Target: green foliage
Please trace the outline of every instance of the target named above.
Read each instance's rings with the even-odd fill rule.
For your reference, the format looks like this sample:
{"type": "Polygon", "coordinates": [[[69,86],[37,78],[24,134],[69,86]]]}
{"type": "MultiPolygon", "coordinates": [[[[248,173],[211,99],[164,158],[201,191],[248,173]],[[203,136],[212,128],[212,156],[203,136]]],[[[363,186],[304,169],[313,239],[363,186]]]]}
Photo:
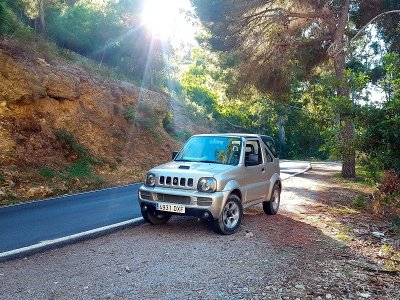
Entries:
{"type": "Polygon", "coordinates": [[[367,202],[364,196],[360,195],[359,195],[353,200],[352,205],[355,208],[364,208],[367,204],[367,202]]]}
{"type": "Polygon", "coordinates": [[[182,80],[181,84],[184,92],[186,96],[197,104],[204,108],[206,113],[210,113],[216,111],[217,101],[218,95],[209,88],[210,78],[210,71],[206,67],[203,60],[197,59],[182,76],[182,80]]]}
{"type": "Polygon", "coordinates": [[[146,129],[153,130],[156,128],[158,124],[158,120],[156,116],[139,116],[138,118],[137,116],[135,123],[142,127],[146,129]]]}
{"type": "MultiPolygon", "coordinates": [[[[99,62],[99,67],[106,64],[117,69],[131,78],[138,82],[144,80],[143,84],[147,87],[151,87],[152,83],[162,82],[158,77],[163,74],[164,65],[161,46],[151,40],[137,21],[135,16],[141,9],[142,1],[127,1],[111,2],[102,6],[90,5],[90,2],[79,1],[72,5],[68,6],[61,4],[48,6],[46,13],[47,19],[47,35],[59,45],[93,59],[99,62]],[[144,77],[150,64],[151,72],[149,79],[144,77]],[[129,6],[129,10],[125,9],[129,6]]],[[[102,69],[103,72],[111,69],[102,69]]]]}
{"type": "Polygon", "coordinates": [[[383,244],[379,252],[383,257],[387,258],[385,261],[385,269],[400,272],[400,251],[395,246],[386,244],[383,244]]]}
{"type": "MultiPolygon", "coordinates": [[[[45,1],[45,13],[46,27],[42,37],[55,43],[66,50],[54,51],[53,55],[57,54],[71,61],[79,61],[82,65],[89,64],[82,61],[72,53],[76,52],[95,61],[97,66],[89,66],[90,71],[95,70],[104,77],[130,79],[128,81],[141,82],[143,87],[154,88],[154,84],[161,86],[166,86],[166,75],[164,71],[165,67],[161,43],[152,40],[142,25],[138,16],[142,8],[143,0],[99,1],[45,1]],[[104,68],[105,64],[109,68],[104,68]]],[[[0,36],[11,35],[25,39],[32,35],[33,31],[39,29],[39,14],[36,0],[0,0],[0,36]]]]}
{"type": "Polygon", "coordinates": [[[376,187],[382,178],[383,172],[380,165],[378,164],[376,160],[369,159],[365,157],[359,160],[359,164],[356,168],[356,172],[357,176],[356,181],[365,184],[369,186],[376,187]]]}
{"type": "Polygon", "coordinates": [[[371,160],[381,168],[384,169],[393,169],[398,173],[400,173],[400,118],[400,98],[392,100],[390,103],[384,103],[382,107],[368,106],[364,107],[361,111],[360,122],[364,127],[360,141],[360,148],[367,156],[371,160]]]}
{"type": "Polygon", "coordinates": [[[395,232],[396,232],[398,237],[400,238],[400,216],[396,216],[398,217],[393,218],[391,222],[392,227],[395,232]]]}
{"type": "Polygon", "coordinates": [[[173,126],[172,128],[173,122],[173,118],[174,116],[172,112],[168,111],[165,116],[162,123],[163,125],[163,127],[168,133],[172,133],[173,131],[173,126]]]}
{"type": "Polygon", "coordinates": [[[0,182],[6,181],[5,180],[5,175],[1,174],[0,175],[0,182]]]}
{"type": "Polygon", "coordinates": [[[11,201],[16,201],[17,199],[15,195],[11,192],[7,192],[6,195],[6,199],[10,200],[11,201]]]}
{"type": "Polygon", "coordinates": [[[11,0],[0,0],[0,37],[5,36],[12,35],[22,39],[26,39],[28,37],[32,35],[31,30],[20,21],[17,16],[14,10],[18,4],[11,0]]]}
{"type": "Polygon", "coordinates": [[[103,161],[97,159],[91,156],[88,149],[81,144],[71,133],[63,129],[59,129],[55,131],[55,135],[58,139],[66,144],[70,151],[73,151],[76,155],[78,159],[66,168],[66,175],[62,170],[60,174],[62,176],[67,176],[67,179],[73,178],[84,179],[88,180],[93,183],[100,182],[101,178],[95,175],[92,166],[95,165],[102,165],[103,161]]]}
{"type": "Polygon", "coordinates": [[[190,130],[186,129],[185,129],[181,131],[177,131],[175,135],[176,135],[177,139],[182,142],[186,142],[193,134],[190,130]]]}
{"type": "Polygon", "coordinates": [[[53,169],[45,167],[43,169],[42,167],[39,171],[40,176],[44,177],[46,179],[51,179],[55,177],[56,176],[56,172],[53,169]]]}
{"type": "Polygon", "coordinates": [[[146,129],[148,129],[152,131],[157,127],[158,123],[158,115],[153,106],[149,103],[144,101],[140,101],[138,104],[138,112],[141,114],[137,116],[134,123],[146,129]]]}
{"type": "Polygon", "coordinates": [[[56,129],[54,133],[57,138],[58,139],[66,144],[69,149],[75,152],[79,159],[80,158],[85,158],[89,157],[89,153],[88,149],[81,144],[71,133],[64,129],[56,129]]]}
{"type": "Polygon", "coordinates": [[[378,85],[385,91],[386,99],[389,103],[393,98],[400,99],[400,58],[399,54],[391,53],[387,53],[382,58],[382,63],[383,75],[378,81],[378,85]]]}
{"type": "Polygon", "coordinates": [[[135,111],[134,107],[133,107],[129,105],[124,104],[123,107],[122,114],[126,120],[127,120],[133,123],[135,122],[135,111]]]}
{"type": "Polygon", "coordinates": [[[93,176],[93,171],[90,165],[87,160],[81,159],[80,159],[69,166],[67,170],[68,174],[70,177],[81,178],[85,178],[93,176]]]}

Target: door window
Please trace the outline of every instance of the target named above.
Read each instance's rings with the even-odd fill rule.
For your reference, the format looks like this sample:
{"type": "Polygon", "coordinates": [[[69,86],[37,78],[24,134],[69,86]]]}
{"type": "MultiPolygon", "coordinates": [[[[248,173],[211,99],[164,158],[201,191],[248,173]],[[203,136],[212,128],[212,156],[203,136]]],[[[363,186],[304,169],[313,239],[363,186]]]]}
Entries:
{"type": "Polygon", "coordinates": [[[266,157],[266,162],[269,163],[273,162],[273,159],[271,155],[267,149],[265,147],[264,151],[265,149],[266,157]]]}
{"type": "Polygon", "coordinates": [[[263,160],[262,157],[262,153],[259,142],[255,140],[251,140],[246,142],[245,155],[246,158],[250,156],[251,155],[257,155],[258,159],[258,164],[262,164],[263,160]]]}

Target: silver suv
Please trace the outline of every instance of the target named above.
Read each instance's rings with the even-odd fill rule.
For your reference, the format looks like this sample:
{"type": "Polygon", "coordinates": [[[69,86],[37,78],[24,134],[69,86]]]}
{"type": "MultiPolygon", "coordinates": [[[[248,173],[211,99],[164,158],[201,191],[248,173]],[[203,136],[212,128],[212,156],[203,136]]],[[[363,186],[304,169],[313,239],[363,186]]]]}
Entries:
{"type": "Polygon", "coordinates": [[[243,218],[243,208],[261,203],[266,214],[272,215],[277,213],[280,201],[281,185],[279,162],[272,138],[265,136],[246,134],[207,134],[192,136],[179,152],[173,153],[173,161],[153,168],[146,175],[144,184],[139,189],[138,196],[142,214],[144,220],[153,224],[162,224],[168,221],[172,215],[186,215],[199,217],[212,222],[213,228],[216,232],[223,234],[231,234],[237,231],[243,218]]]}

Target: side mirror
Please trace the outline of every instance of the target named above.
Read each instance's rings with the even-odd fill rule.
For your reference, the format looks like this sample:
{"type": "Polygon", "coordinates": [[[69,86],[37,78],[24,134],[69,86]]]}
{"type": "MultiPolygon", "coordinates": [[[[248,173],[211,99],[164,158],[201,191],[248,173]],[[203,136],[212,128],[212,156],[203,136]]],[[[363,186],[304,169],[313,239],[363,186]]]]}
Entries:
{"type": "Polygon", "coordinates": [[[177,155],[179,151],[173,151],[172,154],[172,160],[174,160],[177,155]]]}
{"type": "Polygon", "coordinates": [[[248,166],[254,166],[259,164],[258,159],[258,155],[256,154],[251,154],[245,158],[245,164],[246,168],[248,166]]]}

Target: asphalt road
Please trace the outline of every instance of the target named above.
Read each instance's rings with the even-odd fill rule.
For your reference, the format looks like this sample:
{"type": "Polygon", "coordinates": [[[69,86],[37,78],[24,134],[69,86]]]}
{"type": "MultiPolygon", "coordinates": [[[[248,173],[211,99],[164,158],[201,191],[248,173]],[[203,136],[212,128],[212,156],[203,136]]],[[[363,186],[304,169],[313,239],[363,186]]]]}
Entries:
{"type": "Polygon", "coordinates": [[[304,161],[296,161],[284,160],[280,160],[280,162],[281,178],[284,180],[290,177],[303,172],[309,168],[311,167],[310,162],[304,161]]]}
{"type": "MultiPolygon", "coordinates": [[[[49,199],[0,208],[0,261],[12,257],[16,257],[50,245],[59,243],[58,239],[84,233],[89,236],[93,230],[109,226],[137,218],[141,216],[138,204],[137,190],[141,183],[130,185],[49,199]]],[[[310,166],[308,162],[281,161],[281,175],[283,179],[290,177],[310,166]]]]}

